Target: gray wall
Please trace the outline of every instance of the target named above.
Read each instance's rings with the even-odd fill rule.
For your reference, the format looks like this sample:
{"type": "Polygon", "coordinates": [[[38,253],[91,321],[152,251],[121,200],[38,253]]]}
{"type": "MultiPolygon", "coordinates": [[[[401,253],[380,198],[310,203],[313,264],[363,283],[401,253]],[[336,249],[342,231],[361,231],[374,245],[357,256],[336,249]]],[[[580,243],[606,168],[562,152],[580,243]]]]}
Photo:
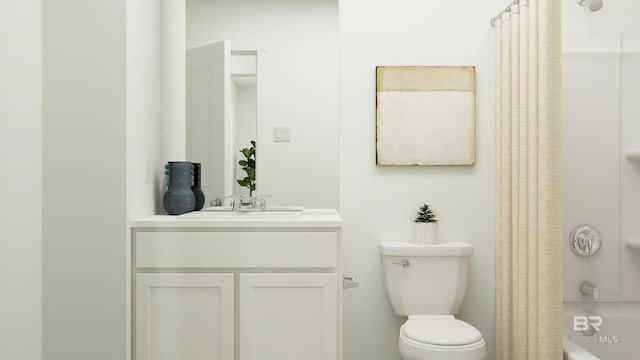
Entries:
{"type": "Polygon", "coordinates": [[[44,360],[90,359],[123,359],[125,355],[126,269],[126,107],[126,26],[126,0],[45,0],[43,10],[43,151],[44,155],[43,188],[43,271],[43,340],[44,360]]]}
{"type": "Polygon", "coordinates": [[[44,0],[43,5],[43,248],[43,350],[45,360],[98,359],[125,359],[128,355],[129,332],[127,320],[129,305],[127,298],[128,277],[127,273],[129,218],[153,214],[159,206],[162,173],[160,140],[161,136],[161,61],[160,0],[44,0]]]}
{"type": "Polygon", "coordinates": [[[41,358],[42,346],[42,170],[42,109],[42,25],[41,21],[42,5],[40,0],[1,0],[0,5],[0,83],[0,195],[1,202],[0,219],[0,299],[0,359],[36,360],[41,358]]]}

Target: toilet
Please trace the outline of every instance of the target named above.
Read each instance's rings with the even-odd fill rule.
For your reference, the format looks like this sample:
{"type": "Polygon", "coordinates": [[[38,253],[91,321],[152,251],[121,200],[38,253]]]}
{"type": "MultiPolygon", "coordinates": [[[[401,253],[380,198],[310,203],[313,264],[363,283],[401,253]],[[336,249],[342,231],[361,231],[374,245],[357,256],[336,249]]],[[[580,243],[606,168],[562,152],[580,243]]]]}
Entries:
{"type": "Polygon", "coordinates": [[[389,300],[396,314],[407,317],[407,321],[400,327],[399,350],[403,360],[484,360],[486,356],[486,346],[481,333],[471,325],[454,317],[463,303],[467,283],[470,258],[473,252],[472,244],[456,242],[427,245],[405,242],[381,242],[379,248],[382,258],[383,277],[389,300]]]}

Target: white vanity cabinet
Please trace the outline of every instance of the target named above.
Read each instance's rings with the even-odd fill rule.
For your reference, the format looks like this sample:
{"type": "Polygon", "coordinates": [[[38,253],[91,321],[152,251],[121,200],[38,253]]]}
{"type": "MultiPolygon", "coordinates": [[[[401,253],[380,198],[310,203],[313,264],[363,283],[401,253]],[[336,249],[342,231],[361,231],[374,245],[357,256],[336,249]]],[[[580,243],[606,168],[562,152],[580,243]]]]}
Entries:
{"type": "Polygon", "coordinates": [[[234,274],[193,273],[140,273],[136,275],[135,305],[135,322],[136,326],[135,359],[157,360],[182,359],[222,360],[234,358],[234,274]]]}
{"type": "Polygon", "coordinates": [[[206,217],[154,216],[132,222],[131,264],[132,284],[132,359],[137,360],[270,360],[337,360],[341,359],[341,306],[342,276],[339,261],[339,231],[342,221],[334,210],[306,210],[300,216],[291,218],[257,219],[252,218],[210,219],[206,217]]]}
{"type": "Polygon", "coordinates": [[[337,279],[335,274],[314,273],[266,274],[240,274],[239,309],[239,326],[240,360],[283,359],[292,360],[296,359],[331,360],[337,359],[337,279]]]}

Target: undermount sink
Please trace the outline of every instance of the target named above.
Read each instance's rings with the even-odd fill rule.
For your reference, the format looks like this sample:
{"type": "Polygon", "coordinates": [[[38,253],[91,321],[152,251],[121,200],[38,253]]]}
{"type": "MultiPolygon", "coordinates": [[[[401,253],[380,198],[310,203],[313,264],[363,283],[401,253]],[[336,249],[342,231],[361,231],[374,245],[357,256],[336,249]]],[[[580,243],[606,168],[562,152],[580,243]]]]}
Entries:
{"type": "Polygon", "coordinates": [[[243,211],[233,211],[229,208],[217,207],[213,207],[209,208],[206,208],[200,211],[195,211],[178,216],[178,218],[196,218],[219,219],[229,220],[253,218],[257,219],[270,218],[297,217],[301,215],[303,208],[301,207],[267,207],[266,209],[243,211]]]}

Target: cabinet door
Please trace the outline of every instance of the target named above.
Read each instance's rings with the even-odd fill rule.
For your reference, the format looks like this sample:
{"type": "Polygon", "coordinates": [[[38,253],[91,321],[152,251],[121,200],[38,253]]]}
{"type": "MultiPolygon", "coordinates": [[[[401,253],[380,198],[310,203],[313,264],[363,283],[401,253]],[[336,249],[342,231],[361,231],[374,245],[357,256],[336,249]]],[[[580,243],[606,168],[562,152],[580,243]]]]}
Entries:
{"type": "Polygon", "coordinates": [[[234,281],[233,274],[137,274],[136,278],[135,333],[135,360],[234,360],[234,281]]]}
{"type": "Polygon", "coordinates": [[[337,277],[335,273],[283,274],[240,274],[239,341],[239,360],[263,360],[267,359],[290,360],[337,360],[337,277]]]}

